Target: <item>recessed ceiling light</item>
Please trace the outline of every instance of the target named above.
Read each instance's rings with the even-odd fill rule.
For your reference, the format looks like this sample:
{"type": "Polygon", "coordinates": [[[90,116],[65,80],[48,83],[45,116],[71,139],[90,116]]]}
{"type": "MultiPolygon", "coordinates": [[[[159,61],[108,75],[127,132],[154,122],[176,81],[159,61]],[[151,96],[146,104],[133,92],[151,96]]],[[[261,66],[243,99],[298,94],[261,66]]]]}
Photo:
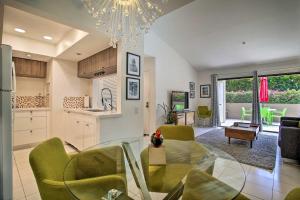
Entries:
{"type": "Polygon", "coordinates": [[[13,29],[17,32],[21,33],[25,33],[26,31],[24,29],[18,28],[13,29]]]}
{"type": "Polygon", "coordinates": [[[247,43],[244,41],[241,43],[244,45],[247,43]]]}
{"type": "Polygon", "coordinates": [[[46,36],[46,35],[42,37],[47,40],[51,40],[54,39],[50,36],[46,36]]]}
{"type": "Polygon", "coordinates": [[[31,55],[30,54],[26,54],[27,57],[31,57],[31,55]]]}

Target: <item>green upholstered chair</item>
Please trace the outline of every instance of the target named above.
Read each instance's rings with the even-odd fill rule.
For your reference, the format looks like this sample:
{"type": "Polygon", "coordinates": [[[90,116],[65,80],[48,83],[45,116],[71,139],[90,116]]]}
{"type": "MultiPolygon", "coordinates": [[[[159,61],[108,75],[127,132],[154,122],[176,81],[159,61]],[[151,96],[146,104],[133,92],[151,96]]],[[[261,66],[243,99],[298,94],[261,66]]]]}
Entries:
{"type": "Polygon", "coordinates": [[[252,115],[252,111],[250,110],[248,110],[244,107],[242,107],[241,110],[241,120],[245,120],[246,118],[250,118],[252,115]]]}
{"type": "Polygon", "coordinates": [[[197,169],[192,169],[189,173],[186,179],[186,183],[185,184],[183,193],[182,200],[204,200],[208,199],[221,200],[228,200],[233,198],[236,200],[248,200],[248,198],[241,194],[233,188],[208,174],[197,169]]]}
{"type": "Polygon", "coordinates": [[[300,187],[296,188],[293,189],[293,190],[288,193],[284,200],[294,200],[298,199],[296,200],[300,199],[300,187]]]}
{"type": "Polygon", "coordinates": [[[179,125],[174,126],[170,125],[165,125],[158,128],[161,132],[162,136],[163,134],[164,139],[180,140],[184,141],[193,140],[195,139],[194,132],[193,128],[189,126],[179,125]]]}
{"type": "Polygon", "coordinates": [[[38,187],[42,200],[69,200],[74,199],[71,194],[69,189],[76,193],[83,199],[88,200],[97,197],[100,199],[109,189],[113,188],[128,192],[127,191],[124,157],[122,148],[118,146],[97,149],[70,156],[65,151],[62,141],[58,138],[53,138],[42,143],[33,149],[30,154],[29,159],[38,187]],[[103,151],[110,152],[120,157],[121,163],[115,163],[111,156],[107,156],[103,151]],[[70,159],[75,157],[79,159],[73,159],[75,162],[70,166],[70,159]],[[64,172],[67,165],[68,167],[68,171],[64,172]],[[103,165],[99,166],[99,162],[103,162],[103,165]],[[96,164],[95,157],[98,161],[96,164]],[[67,183],[69,190],[66,186],[67,183]],[[118,164],[118,167],[114,166],[118,164]]]}
{"type": "Polygon", "coordinates": [[[198,118],[199,120],[203,120],[204,122],[204,126],[205,124],[205,120],[210,119],[212,114],[211,110],[208,109],[208,106],[198,106],[197,112],[198,118]]]}

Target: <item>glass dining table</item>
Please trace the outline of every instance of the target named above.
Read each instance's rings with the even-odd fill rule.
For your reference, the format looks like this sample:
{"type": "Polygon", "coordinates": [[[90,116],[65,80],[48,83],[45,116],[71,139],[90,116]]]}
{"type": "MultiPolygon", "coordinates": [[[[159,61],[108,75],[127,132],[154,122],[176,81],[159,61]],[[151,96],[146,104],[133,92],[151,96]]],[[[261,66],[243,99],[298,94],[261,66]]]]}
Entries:
{"type": "Polygon", "coordinates": [[[157,165],[149,163],[149,151],[148,151],[150,140],[143,137],[133,137],[106,141],[84,150],[76,154],[70,155],[70,160],[66,166],[64,172],[64,183],[72,199],[89,200],[133,199],[129,194],[131,189],[128,185],[128,180],[133,180],[139,190],[140,199],[150,200],[163,199],[233,199],[237,197],[243,189],[246,178],[244,170],[241,164],[233,157],[220,149],[194,141],[164,140],[163,145],[165,157],[165,163],[157,165]],[[145,157],[145,151],[148,157],[145,157]]]}

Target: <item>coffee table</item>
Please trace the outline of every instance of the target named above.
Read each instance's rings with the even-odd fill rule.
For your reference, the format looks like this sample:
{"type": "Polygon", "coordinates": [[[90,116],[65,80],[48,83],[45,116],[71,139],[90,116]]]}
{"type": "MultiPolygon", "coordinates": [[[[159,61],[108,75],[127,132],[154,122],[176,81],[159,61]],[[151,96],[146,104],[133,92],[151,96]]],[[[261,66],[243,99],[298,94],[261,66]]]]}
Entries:
{"type": "Polygon", "coordinates": [[[256,140],[259,132],[259,125],[255,124],[248,124],[248,127],[244,125],[246,125],[246,123],[243,123],[243,126],[237,125],[239,126],[235,126],[225,127],[225,136],[228,137],[228,142],[230,145],[230,139],[232,138],[244,140],[250,141],[250,148],[252,148],[252,143],[255,138],[256,140]]]}

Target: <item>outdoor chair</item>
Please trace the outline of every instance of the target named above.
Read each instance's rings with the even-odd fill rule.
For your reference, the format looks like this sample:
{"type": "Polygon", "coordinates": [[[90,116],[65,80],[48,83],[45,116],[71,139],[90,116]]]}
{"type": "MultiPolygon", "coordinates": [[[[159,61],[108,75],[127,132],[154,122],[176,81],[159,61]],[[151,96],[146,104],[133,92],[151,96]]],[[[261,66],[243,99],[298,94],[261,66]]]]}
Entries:
{"type": "Polygon", "coordinates": [[[270,107],[262,107],[261,110],[261,115],[262,121],[268,125],[271,125],[272,123],[272,118],[270,110],[270,107]]]}
{"type": "Polygon", "coordinates": [[[244,107],[242,107],[241,110],[241,120],[245,120],[248,116],[249,119],[252,115],[252,111],[250,109],[248,110],[244,107]]]}
{"type": "Polygon", "coordinates": [[[280,111],[281,110],[277,111],[273,111],[271,114],[271,119],[273,123],[274,119],[274,118],[278,120],[279,122],[281,117],[285,117],[286,116],[287,108],[284,108],[284,109],[280,111]]]}

